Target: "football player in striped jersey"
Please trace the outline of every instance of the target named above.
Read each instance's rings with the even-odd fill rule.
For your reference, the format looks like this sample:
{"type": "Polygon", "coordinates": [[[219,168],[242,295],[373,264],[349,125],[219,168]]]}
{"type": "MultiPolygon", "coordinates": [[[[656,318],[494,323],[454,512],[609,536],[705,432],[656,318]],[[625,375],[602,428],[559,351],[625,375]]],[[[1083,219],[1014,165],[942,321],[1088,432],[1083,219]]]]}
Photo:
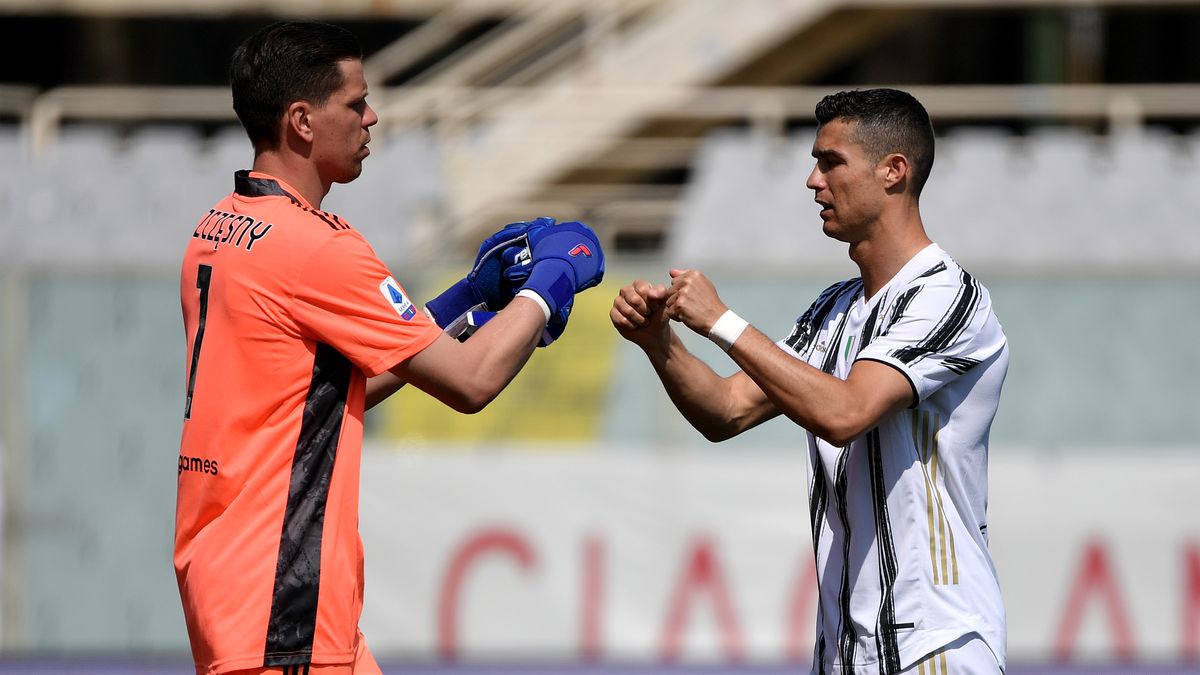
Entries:
{"type": "Polygon", "coordinates": [[[813,673],[999,673],[1005,666],[1006,625],[999,583],[987,543],[987,442],[1008,365],[1007,343],[986,288],[926,235],[918,201],[934,160],[934,135],[926,109],[910,94],[888,88],[842,92],[825,97],[816,107],[818,129],[812,152],[816,162],[808,180],[827,236],[846,243],[861,276],[831,285],[801,314],[790,334],[776,342],[728,309],[707,277],[697,270],[672,269],[670,286],[639,280],[621,289],[609,315],[619,333],[643,349],[677,408],[710,441],[726,440],[782,413],[802,428],[807,435],[811,525],[819,588],[813,673]],[[672,328],[672,320],[716,342],[741,369],[724,378],[687,350],[672,328]]]}

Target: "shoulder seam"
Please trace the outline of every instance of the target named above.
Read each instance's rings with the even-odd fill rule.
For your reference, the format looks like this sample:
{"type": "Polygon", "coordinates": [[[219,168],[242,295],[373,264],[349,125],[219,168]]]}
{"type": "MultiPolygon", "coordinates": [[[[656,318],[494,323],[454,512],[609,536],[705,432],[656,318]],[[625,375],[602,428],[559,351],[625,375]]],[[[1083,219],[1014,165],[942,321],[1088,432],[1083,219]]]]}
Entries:
{"type": "Polygon", "coordinates": [[[328,225],[332,230],[342,230],[349,228],[340,222],[337,217],[320,210],[311,208],[297,202],[296,205],[306,212],[310,213],[328,225]]]}

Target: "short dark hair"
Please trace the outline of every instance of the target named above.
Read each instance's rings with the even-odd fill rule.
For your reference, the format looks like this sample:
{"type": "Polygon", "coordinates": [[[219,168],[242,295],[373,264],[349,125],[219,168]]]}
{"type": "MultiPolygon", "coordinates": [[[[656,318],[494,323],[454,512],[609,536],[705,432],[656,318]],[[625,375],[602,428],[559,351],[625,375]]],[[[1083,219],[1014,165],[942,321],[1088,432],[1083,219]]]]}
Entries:
{"type": "Polygon", "coordinates": [[[280,140],[278,130],[279,120],[291,103],[302,99],[320,107],[343,84],[338,62],[345,60],[362,60],[362,50],[355,36],[344,28],[317,22],[278,22],[261,29],[239,44],[232,57],[229,76],[234,109],[256,150],[276,148],[280,140]]]}
{"type": "Polygon", "coordinates": [[[934,160],[934,133],[928,113],[919,101],[909,93],[893,89],[880,88],[839,92],[826,96],[816,105],[815,114],[820,125],[839,119],[858,123],[850,138],[864,147],[872,161],[877,161],[892,153],[900,153],[908,158],[912,166],[912,195],[919,196],[930,173],[934,160]]]}

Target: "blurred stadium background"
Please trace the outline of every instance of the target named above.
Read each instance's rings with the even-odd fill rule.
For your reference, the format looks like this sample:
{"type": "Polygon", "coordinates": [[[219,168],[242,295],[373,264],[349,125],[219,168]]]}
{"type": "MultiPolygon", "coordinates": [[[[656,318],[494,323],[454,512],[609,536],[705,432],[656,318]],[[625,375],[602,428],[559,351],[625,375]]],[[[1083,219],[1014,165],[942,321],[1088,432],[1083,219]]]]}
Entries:
{"type": "MultiPolygon", "coordinates": [[[[716,278],[725,300],[767,333],[781,336],[823,286],[854,273],[841,245],[823,239],[806,178],[816,100],[832,90],[882,84],[908,88],[929,107],[939,136],[938,157],[923,205],[929,233],[990,287],[1014,355],[992,441],[990,531],[1009,614],[1009,672],[1194,672],[1200,658],[1200,366],[1195,356],[1200,314],[1200,1],[1186,0],[262,0],[0,0],[0,506],[0,673],[184,673],[192,671],[170,560],[185,343],[178,304],[178,259],[198,216],[231,187],[231,172],[250,164],[251,150],[231,111],[223,73],[234,44],[271,19],[309,17],[345,24],[363,40],[379,122],[363,178],[333,190],[325,206],[356,224],[410,290],[425,298],[459,275],[480,236],[509,221],[544,215],[593,223],[609,250],[608,282],[582,296],[564,340],[543,352],[487,412],[464,419],[407,390],[369,415],[361,519],[369,584],[362,628],[389,673],[745,673],[806,672],[812,642],[813,586],[802,435],[782,420],[715,447],[680,421],[639,352],[620,341],[606,319],[615,289],[636,277],[664,280],[669,266],[700,266],[716,278]]],[[[713,346],[689,342],[722,373],[731,369],[713,346]]]]}

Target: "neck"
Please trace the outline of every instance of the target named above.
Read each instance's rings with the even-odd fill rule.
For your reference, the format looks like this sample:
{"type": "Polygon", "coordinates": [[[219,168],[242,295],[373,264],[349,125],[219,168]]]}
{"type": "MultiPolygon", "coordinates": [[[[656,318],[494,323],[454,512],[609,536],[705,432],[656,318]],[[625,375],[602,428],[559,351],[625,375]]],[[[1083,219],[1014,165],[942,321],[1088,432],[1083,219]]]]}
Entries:
{"type": "Polygon", "coordinates": [[[320,209],[324,196],[328,193],[330,185],[324,182],[311,163],[301,158],[295,158],[277,151],[268,151],[255,155],[253,170],[269,174],[286,182],[293,188],[315,209],[320,209]]]}
{"type": "Polygon", "coordinates": [[[902,267],[920,251],[932,243],[926,234],[919,213],[915,208],[900,218],[893,218],[890,223],[886,218],[882,218],[870,237],[851,243],[849,255],[859,268],[863,281],[865,298],[871,298],[899,272],[902,267]]]}

